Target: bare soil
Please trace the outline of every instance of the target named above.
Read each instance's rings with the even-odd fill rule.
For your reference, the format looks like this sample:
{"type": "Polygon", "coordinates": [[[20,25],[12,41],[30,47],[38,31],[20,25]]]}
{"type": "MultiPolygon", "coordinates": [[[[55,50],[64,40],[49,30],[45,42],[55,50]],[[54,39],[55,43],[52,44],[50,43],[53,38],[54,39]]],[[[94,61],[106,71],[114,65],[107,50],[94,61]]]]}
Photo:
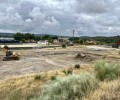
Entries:
{"type": "Polygon", "coordinates": [[[19,50],[16,52],[20,52],[21,56],[20,60],[16,61],[2,61],[3,56],[4,58],[5,53],[1,51],[0,52],[0,80],[1,80],[13,77],[14,76],[23,75],[33,73],[46,72],[46,71],[62,69],[65,67],[70,67],[75,65],[76,64],[81,64],[92,63],[96,61],[96,60],[100,60],[102,59],[110,61],[112,60],[117,61],[119,61],[120,58],[117,52],[117,51],[106,50],[96,51],[91,50],[84,47],[80,48],[81,47],[70,47],[66,49],[59,48],[53,49],[55,48],[48,49],[47,47],[47,49],[29,50],[19,50]],[[82,53],[86,55],[86,57],[84,58],[76,58],[77,53],[82,53]]]}

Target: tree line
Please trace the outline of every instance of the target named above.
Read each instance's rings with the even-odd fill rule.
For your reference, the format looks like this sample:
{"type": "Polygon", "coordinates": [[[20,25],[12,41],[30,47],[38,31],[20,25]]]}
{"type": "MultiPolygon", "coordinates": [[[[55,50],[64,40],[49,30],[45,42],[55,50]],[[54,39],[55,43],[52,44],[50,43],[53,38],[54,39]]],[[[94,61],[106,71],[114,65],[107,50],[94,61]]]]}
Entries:
{"type": "MultiPolygon", "coordinates": [[[[83,44],[87,41],[93,40],[97,41],[98,44],[109,44],[116,43],[119,39],[120,41],[120,36],[115,36],[107,37],[101,36],[97,36],[95,37],[73,37],[75,38],[71,37],[70,36],[69,40],[75,43],[79,44],[83,44]]],[[[20,41],[25,42],[23,41],[29,40],[33,40],[37,41],[42,40],[47,40],[51,43],[56,39],[58,39],[58,36],[45,35],[41,36],[29,33],[17,33],[13,35],[14,39],[20,41]]]]}
{"type": "Polygon", "coordinates": [[[43,36],[38,36],[34,34],[28,33],[17,33],[13,35],[14,39],[20,41],[25,42],[27,40],[33,40],[37,42],[37,41],[42,40],[48,40],[50,43],[54,41],[52,40],[58,39],[58,37],[56,36],[45,35],[43,36]]]}

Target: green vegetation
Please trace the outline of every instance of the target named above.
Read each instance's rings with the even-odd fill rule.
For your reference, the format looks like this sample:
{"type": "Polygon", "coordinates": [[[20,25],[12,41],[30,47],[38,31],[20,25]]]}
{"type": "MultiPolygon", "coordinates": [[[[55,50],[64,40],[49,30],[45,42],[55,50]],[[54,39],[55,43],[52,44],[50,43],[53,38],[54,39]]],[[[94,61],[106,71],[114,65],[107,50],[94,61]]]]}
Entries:
{"type": "Polygon", "coordinates": [[[55,75],[53,76],[51,76],[50,79],[52,80],[56,80],[57,76],[55,75]]]}
{"type": "Polygon", "coordinates": [[[73,70],[74,69],[70,68],[66,70],[63,70],[63,73],[66,75],[72,75],[73,70]]]}
{"type": "Polygon", "coordinates": [[[96,79],[91,75],[86,73],[86,74],[75,75],[64,77],[66,78],[58,78],[54,81],[50,81],[43,89],[41,97],[40,97],[37,99],[35,100],[80,100],[85,96],[86,96],[98,86],[98,83],[96,79]]]}
{"type": "Polygon", "coordinates": [[[13,35],[14,39],[19,41],[23,41],[24,42],[26,40],[35,40],[35,35],[34,34],[26,33],[25,34],[21,33],[17,33],[13,35]]]}
{"type": "MultiPolygon", "coordinates": [[[[20,78],[16,78],[8,81],[7,79],[4,83],[1,82],[0,84],[1,96],[3,100],[100,100],[106,100],[110,99],[119,98],[119,91],[120,83],[119,85],[120,79],[120,78],[118,78],[120,75],[120,65],[118,64],[113,63],[109,63],[102,61],[98,61],[97,63],[96,61],[95,67],[90,66],[92,67],[90,68],[95,69],[91,72],[94,74],[82,73],[81,74],[82,69],[83,71],[85,70],[81,68],[81,70],[79,70],[79,66],[80,68],[79,64],[75,65],[74,68],[65,69],[63,72],[66,74],[64,76],[62,72],[61,74],[61,71],[57,72],[44,73],[33,75],[32,77],[30,76],[20,78]],[[76,70],[74,70],[75,68],[76,65],[76,70]],[[112,80],[115,79],[117,80],[112,80]],[[109,81],[104,81],[107,80],[109,81]],[[105,94],[107,93],[108,95],[105,94]],[[3,88],[4,86],[4,90],[3,88]]],[[[87,72],[89,72],[88,67],[85,67],[87,72]]]]}
{"type": "Polygon", "coordinates": [[[27,40],[33,40],[37,41],[42,40],[48,40],[50,42],[48,43],[53,43],[53,39],[54,40],[59,38],[56,36],[45,35],[43,36],[36,36],[35,34],[27,33],[17,33],[13,35],[14,39],[20,41],[24,42],[23,43],[27,40]]]}
{"type": "Polygon", "coordinates": [[[95,65],[95,68],[96,78],[102,81],[107,80],[112,80],[118,78],[120,75],[120,65],[118,64],[113,63],[109,63],[102,61],[97,61],[95,65]]]}
{"type": "Polygon", "coordinates": [[[34,80],[41,80],[42,76],[40,75],[35,75],[34,80]]]}
{"type": "Polygon", "coordinates": [[[66,44],[62,44],[62,48],[66,48],[67,47],[66,44]]]}
{"type": "Polygon", "coordinates": [[[83,44],[87,41],[93,40],[97,42],[97,46],[98,45],[111,44],[109,45],[115,44],[119,39],[120,41],[120,36],[116,36],[110,37],[101,36],[91,37],[84,36],[82,37],[76,37],[72,38],[74,37],[68,39],[71,41],[74,41],[74,43],[81,44],[83,44]]]}
{"type": "Polygon", "coordinates": [[[37,80],[46,81],[47,77],[47,74],[42,75],[40,74],[36,75],[35,74],[34,80],[37,80]]]}
{"type": "Polygon", "coordinates": [[[77,63],[74,68],[77,69],[81,68],[80,67],[79,63],[78,65],[77,63]]]}

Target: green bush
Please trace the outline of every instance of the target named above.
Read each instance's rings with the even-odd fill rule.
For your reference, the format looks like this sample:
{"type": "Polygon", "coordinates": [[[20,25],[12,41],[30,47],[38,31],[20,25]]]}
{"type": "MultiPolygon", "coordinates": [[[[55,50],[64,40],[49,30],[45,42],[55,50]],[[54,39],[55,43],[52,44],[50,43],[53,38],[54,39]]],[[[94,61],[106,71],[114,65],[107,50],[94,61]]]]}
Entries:
{"type": "Polygon", "coordinates": [[[41,94],[41,97],[40,97],[35,100],[79,100],[83,98],[85,96],[86,96],[98,86],[98,83],[95,77],[91,75],[86,73],[86,74],[75,75],[71,75],[64,78],[58,78],[54,81],[49,81],[47,85],[43,88],[43,90],[41,94]]]}
{"type": "Polygon", "coordinates": [[[77,63],[75,66],[75,69],[79,69],[80,67],[79,63],[78,65],[77,63]]]}
{"type": "Polygon", "coordinates": [[[62,44],[62,48],[66,48],[66,44],[62,44]]]}
{"type": "Polygon", "coordinates": [[[112,80],[118,78],[120,75],[120,65],[118,64],[113,63],[109,63],[102,61],[97,61],[95,65],[95,68],[96,78],[102,81],[107,80],[112,80]]]}
{"type": "Polygon", "coordinates": [[[52,76],[49,78],[52,80],[56,80],[57,75],[56,77],[56,75],[52,76]]]}

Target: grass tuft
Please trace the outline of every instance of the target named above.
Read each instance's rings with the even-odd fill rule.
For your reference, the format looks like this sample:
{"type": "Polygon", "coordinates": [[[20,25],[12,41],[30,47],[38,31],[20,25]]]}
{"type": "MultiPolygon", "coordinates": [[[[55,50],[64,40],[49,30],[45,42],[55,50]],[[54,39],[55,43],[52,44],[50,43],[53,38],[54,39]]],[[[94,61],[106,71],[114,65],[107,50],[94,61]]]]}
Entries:
{"type": "Polygon", "coordinates": [[[66,44],[62,44],[62,46],[61,44],[62,48],[66,48],[67,47],[66,44]]]}
{"type": "Polygon", "coordinates": [[[74,69],[70,68],[66,70],[63,70],[63,73],[67,76],[68,75],[72,75],[73,71],[73,70],[74,69]]]}
{"type": "Polygon", "coordinates": [[[42,78],[42,76],[40,75],[35,75],[34,79],[37,80],[41,80],[42,78]]]}
{"type": "Polygon", "coordinates": [[[79,63],[78,65],[77,63],[74,68],[77,69],[81,68],[80,67],[79,63]]]}
{"type": "Polygon", "coordinates": [[[53,76],[51,76],[50,79],[52,80],[56,80],[57,76],[55,75],[53,76]]]}

